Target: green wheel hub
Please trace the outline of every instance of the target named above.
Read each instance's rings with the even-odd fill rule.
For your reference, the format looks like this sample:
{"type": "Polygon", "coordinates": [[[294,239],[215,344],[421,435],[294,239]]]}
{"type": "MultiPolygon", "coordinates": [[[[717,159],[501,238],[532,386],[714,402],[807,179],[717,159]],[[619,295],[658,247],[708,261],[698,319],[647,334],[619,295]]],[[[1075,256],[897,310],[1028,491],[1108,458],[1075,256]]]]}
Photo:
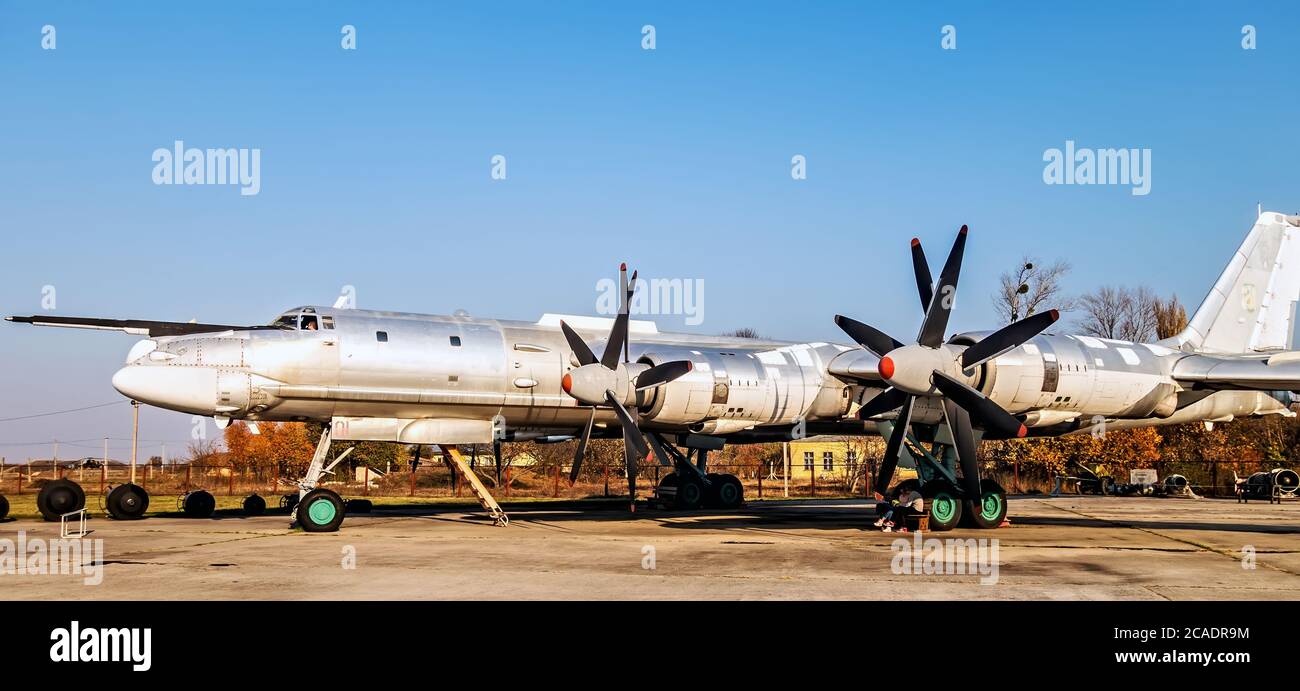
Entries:
{"type": "Polygon", "coordinates": [[[997,518],[1001,515],[1003,508],[1003,498],[1001,494],[992,492],[987,492],[982,497],[980,509],[982,518],[986,520],[993,520],[997,518]]]}
{"type": "Polygon", "coordinates": [[[328,525],[337,515],[337,509],[332,501],[326,498],[320,498],[312,502],[308,508],[307,515],[312,522],[319,525],[328,525]]]}
{"type": "Polygon", "coordinates": [[[933,499],[931,503],[931,512],[933,517],[940,522],[947,523],[953,519],[957,510],[957,504],[955,499],[950,495],[946,493],[939,493],[933,499]]]}

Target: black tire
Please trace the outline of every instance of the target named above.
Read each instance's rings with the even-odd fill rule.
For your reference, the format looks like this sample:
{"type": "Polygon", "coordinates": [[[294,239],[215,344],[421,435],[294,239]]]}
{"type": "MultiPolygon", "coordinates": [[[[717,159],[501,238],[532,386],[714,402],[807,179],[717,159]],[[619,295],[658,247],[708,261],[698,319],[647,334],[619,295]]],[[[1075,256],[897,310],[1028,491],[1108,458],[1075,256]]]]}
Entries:
{"type": "Polygon", "coordinates": [[[656,497],[660,504],[661,508],[672,508],[676,506],[676,495],[678,484],[677,476],[676,472],[671,472],[661,478],[657,486],[656,497]]]}
{"type": "Polygon", "coordinates": [[[337,494],[330,490],[321,488],[317,488],[307,493],[298,504],[296,508],[297,523],[306,532],[334,532],[338,530],[345,517],[346,509],[344,502],[337,494]]]}
{"type": "Polygon", "coordinates": [[[929,529],[938,532],[951,530],[955,528],[961,523],[964,512],[963,502],[945,482],[935,487],[928,487],[923,493],[927,510],[929,514],[929,529]]]}
{"type": "Polygon", "coordinates": [[[214,513],[216,506],[215,498],[208,492],[204,490],[194,490],[185,496],[182,506],[184,514],[188,517],[193,518],[210,518],[214,513]]]}
{"type": "Polygon", "coordinates": [[[347,513],[362,513],[369,514],[373,509],[373,503],[367,499],[352,499],[346,501],[346,509],[347,513]]]}
{"type": "Polygon", "coordinates": [[[243,511],[246,516],[260,516],[266,511],[266,503],[264,498],[256,494],[252,494],[245,498],[243,502],[243,511]]]}
{"type": "Polygon", "coordinates": [[[1004,493],[998,490],[984,489],[980,501],[964,500],[964,512],[969,523],[976,528],[985,529],[999,528],[1007,513],[1007,501],[1004,493]]]}
{"type": "Polygon", "coordinates": [[[59,521],[62,515],[85,508],[85,495],[83,489],[75,482],[65,479],[57,479],[46,483],[38,493],[37,507],[45,521],[54,522],[59,521]]]}
{"type": "Polygon", "coordinates": [[[105,507],[110,517],[116,520],[136,520],[144,518],[149,505],[149,494],[144,488],[130,483],[115,486],[109,493],[105,501],[105,507]]]}
{"type": "Polygon", "coordinates": [[[0,520],[4,520],[7,516],[10,508],[9,503],[6,497],[0,494],[0,520]]]}
{"type": "Polygon", "coordinates": [[[718,507],[729,509],[738,508],[744,501],[744,486],[736,476],[728,474],[715,475],[713,491],[718,507]]]}
{"type": "Polygon", "coordinates": [[[280,508],[291,514],[295,511],[300,499],[299,494],[295,493],[284,495],[280,497],[280,508]]]}
{"type": "Polygon", "coordinates": [[[693,510],[701,507],[705,497],[705,489],[701,480],[695,476],[686,476],[678,475],[677,480],[677,490],[675,508],[683,510],[693,510]]]}

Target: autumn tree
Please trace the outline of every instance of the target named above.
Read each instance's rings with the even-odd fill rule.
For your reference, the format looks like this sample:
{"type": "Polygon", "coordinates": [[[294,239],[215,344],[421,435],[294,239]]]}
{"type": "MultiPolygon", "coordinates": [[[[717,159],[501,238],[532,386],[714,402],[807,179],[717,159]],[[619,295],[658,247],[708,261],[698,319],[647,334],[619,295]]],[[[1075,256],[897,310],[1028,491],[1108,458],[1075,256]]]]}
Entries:
{"type": "Polygon", "coordinates": [[[1155,317],[1155,334],[1158,339],[1172,338],[1185,329],[1188,323],[1188,318],[1185,310],[1175,294],[1168,300],[1155,299],[1152,305],[1155,317]]]}
{"type": "Polygon", "coordinates": [[[1150,289],[1144,286],[1132,289],[1126,287],[1103,286],[1081,297],[1078,304],[1084,313],[1077,326],[1084,334],[1103,338],[1142,342],[1154,340],[1157,330],[1156,306],[1161,303],[1150,289]]]}
{"type": "Polygon", "coordinates": [[[1004,323],[1011,323],[1045,309],[1056,309],[1063,312],[1073,308],[1073,300],[1064,295],[1062,283],[1071,268],[1067,262],[1059,260],[1049,265],[1042,265],[1032,258],[1024,257],[1016,270],[1003,273],[1000,278],[999,288],[992,296],[994,307],[1004,323]]]}

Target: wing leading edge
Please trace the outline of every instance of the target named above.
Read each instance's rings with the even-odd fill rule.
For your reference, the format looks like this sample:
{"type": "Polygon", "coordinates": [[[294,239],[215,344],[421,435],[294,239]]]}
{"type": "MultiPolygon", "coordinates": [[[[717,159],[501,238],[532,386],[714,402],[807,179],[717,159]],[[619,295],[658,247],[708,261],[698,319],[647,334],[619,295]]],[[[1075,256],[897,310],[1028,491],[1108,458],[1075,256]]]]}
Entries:
{"type": "Polygon", "coordinates": [[[34,316],[7,316],[6,321],[44,326],[120,331],[130,334],[154,337],[159,336],[172,336],[221,332],[233,330],[249,330],[274,329],[279,327],[262,325],[256,326],[245,326],[180,322],[82,317],[34,316]]]}

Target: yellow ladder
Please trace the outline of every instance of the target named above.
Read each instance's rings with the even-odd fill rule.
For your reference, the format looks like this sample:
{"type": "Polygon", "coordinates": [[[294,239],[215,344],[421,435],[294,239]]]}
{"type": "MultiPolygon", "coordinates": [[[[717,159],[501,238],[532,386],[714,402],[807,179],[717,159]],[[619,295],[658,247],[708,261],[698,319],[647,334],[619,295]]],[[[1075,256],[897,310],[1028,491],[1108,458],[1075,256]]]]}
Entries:
{"type": "Polygon", "coordinates": [[[450,445],[440,446],[444,457],[456,470],[458,474],[466,483],[484,510],[488,511],[496,526],[508,526],[509,518],[483,484],[456,447],[450,445]]]}

